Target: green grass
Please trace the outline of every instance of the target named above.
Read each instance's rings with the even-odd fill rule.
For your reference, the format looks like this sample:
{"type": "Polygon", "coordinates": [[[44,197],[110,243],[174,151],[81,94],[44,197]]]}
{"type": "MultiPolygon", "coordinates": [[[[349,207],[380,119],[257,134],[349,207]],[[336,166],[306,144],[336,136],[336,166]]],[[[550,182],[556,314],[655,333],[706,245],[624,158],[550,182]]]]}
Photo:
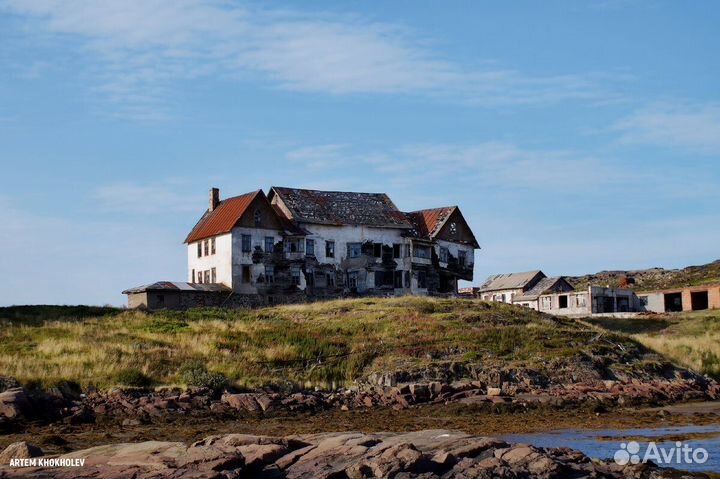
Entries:
{"type": "Polygon", "coordinates": [[[633,319],[596,318],[585,321],[611,331],[626,334],[651,349],[670,358],[677,363],[720,380],[720,310],[708,310],[660,315],[644,316],[633,319]]]}
{"type": "MultiPolygon", "coordinates": [[[[286,305],[253,310],[208,308],[179,312],[146,312],[108,309],[34,307],[29,309],[0,308],[0,371],[25,383],[50,385],[61,379],[73,380],[83,386],[90,384],[103,388],[145,378],[154,385],[188,384],[182,372],[190,364],[204,364],[209,373],[220,374],[237,387],[256,387],[270,384],[335,386],[349,383],[374,371],[409,370],[451,363],[474,363],[483,367],[519,365],[533,367],[558,358],[605,354],[608,346],[601,342],[591,343],[598,330],[574,320],[549,317],[521,307],[470,300],[401,297],[385,299],[349,299],[298,305],[286,305]]],[[[629,341],[621,335],[613,336],[615,342],[629,341]]]]}

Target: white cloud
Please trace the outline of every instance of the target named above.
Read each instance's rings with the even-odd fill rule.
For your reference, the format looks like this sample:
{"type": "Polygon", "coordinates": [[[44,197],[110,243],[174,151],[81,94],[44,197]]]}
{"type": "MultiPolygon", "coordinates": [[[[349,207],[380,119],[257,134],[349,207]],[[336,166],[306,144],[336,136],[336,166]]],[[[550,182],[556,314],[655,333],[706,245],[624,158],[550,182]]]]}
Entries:
{"type": "Polygon", "coordinates": [[[100,206],[107,210],[130,214],[181,213],[196,213],[201,210],[205,200],[201,195],[187,194],[187,186],[182,183],[167,181],[160,184],[146,185],[127,183],[119,183],[102,186],[96,189],[93,195],[94,199],[98,201],[100,206]]]}
{"type": "Polygon", "coordinates": [[[625,143],[638,144],[644,144],[679,148],[699,153],[716,154],[720,153],[720,103],[698,104],[680,104],[662,103],[633,113],[615,124],[611,129],[621,133],[621,141],[625,143]]]}
{"type": "Polygon", "coordinates": [[[39,31],[81,39],[99,80],[98,91],[126,107],[126,115],[164,118],[162,99],[175,80],[220,76],[240,80],[259,76],[278,88],[296,91],[319,92],[338,95],[364,93],[420,94],[453,98],[479,105],[516,104],[541,104],[578,99],[604,101],[616,97],[600,86],[608,83],[608,77],[595,74],[566,74],[551,76],[535,76],[509,69],[481,70],[459,64],[433,52],[432,45],[405,27],[348,15],[265,10],[217,0],[152,0],[138,1],[116,0],[37,0],[32,2],[1,0],[6,9],[31,21],[28,31],[39,31]]]}

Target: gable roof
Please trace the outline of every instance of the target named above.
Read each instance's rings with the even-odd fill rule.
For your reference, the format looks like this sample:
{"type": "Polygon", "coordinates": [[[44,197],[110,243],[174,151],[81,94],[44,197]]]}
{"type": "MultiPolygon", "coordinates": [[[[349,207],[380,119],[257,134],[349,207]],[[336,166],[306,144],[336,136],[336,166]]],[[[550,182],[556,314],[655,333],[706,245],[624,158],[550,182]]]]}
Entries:
{"type": "Polygon", "coordinates": [[[540,296],[553,289],[559,282],[565,282],[568,286],[572,287],[564,277],[558,276],[560,277],[547,277],[542,279],[534,286],[520,296],[513,297],[513,301],[531,301],[536,299],[540,296]]]}
{"type": "Polygon", "coordinates": [[[488,277],[488,278],[480,287],[481,292],[493,291],[509,289],[520,289],[525,288],[539,273],[544,279],[545,275],[539,270],[519,273],[500,274],[488,277]]]}
{"type": "Polygon", "coordinates": [[[189,243],[222,234],[230,232],[240,219],[258,195],[265,196],[261,189],[256,191],[233,197],[220,201],[212,212],[206,211],[186,238],[184,243],[189,243]]]}
{"type": "MultiPolygon", "coordinates": [[[[434,239],[441,231],[453,213],[457,212],[460,216],[463,222],[467,223],[462,214],[457,206],[435,208],[425,209],[406,213],[407,218],[413,226],[411,233],[414,237],[425,239],[434,239]]],[[[468,226],[467,230],[472,239],[470,243],[474,248],[480,248],[479,244],[468,226]]]]}
{"type": "Polygon", "coordinates": [[[338,225],[359,225],[408,229],[413,228],[404,213],[400,212],[395,205],[385,193],[372,193],[325,191],[280,187],[272,187],[269,196],[271,200],[276,194],[290,213],[289,219],[295,222],[315,224],[338,225]]]}
{"type": "Polygon", "coordinates": [[[420,210],[406,213],[406,215],[413,226],[413,233],[422,238],[431,238],[438,233],[456,207],[453,206],[420,210]]]}

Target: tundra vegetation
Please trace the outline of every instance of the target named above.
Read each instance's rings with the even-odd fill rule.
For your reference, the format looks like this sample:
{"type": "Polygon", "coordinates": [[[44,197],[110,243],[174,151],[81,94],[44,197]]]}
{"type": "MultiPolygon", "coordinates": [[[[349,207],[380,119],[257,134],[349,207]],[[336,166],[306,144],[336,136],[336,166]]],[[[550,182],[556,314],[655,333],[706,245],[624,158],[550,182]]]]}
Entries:
{"type": "Polygon", "coordinates": [[[548,316],[521,307],[480,301],[416,297],[347,299],[298,305],[286,305],[257,309],[198,309],[186,311],[143,312],[109,308],[35,306],[0,308],[0,371],[29,386],[50,387],[66,380],[83,387],[199,385],[218,389],[228,384],[238,388],[309,386],[328,387],[346,385],[375,371],[416,370],[440,365],[473,364],[552,369],[552,361],[607,356],[611,350],[644,351],[637,341],[699,371],[718,374],[719,314],[710,313],[652,319],[624,320],[615,319],[582,321],[548,316]]]}

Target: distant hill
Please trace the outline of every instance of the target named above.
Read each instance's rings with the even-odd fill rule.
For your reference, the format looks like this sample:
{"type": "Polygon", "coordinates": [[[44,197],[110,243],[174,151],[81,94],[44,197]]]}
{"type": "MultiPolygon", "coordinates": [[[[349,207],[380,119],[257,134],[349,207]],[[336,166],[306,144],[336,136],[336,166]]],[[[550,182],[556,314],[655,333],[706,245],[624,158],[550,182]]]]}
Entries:
{"type": "Polygon", "coordinates": [[[644,290],[667,289],[713,283],[720,283],[720,259],[708,264],[696,266],[691,266],[681,269],[673,269],[655,268],[640,270],[616,271],[604,271],[594,274],[567,278],[570,283],[574,285],[576,289],[583,289],[590,285],[605,285],[629,287],[639,291],[644,290]]]}

